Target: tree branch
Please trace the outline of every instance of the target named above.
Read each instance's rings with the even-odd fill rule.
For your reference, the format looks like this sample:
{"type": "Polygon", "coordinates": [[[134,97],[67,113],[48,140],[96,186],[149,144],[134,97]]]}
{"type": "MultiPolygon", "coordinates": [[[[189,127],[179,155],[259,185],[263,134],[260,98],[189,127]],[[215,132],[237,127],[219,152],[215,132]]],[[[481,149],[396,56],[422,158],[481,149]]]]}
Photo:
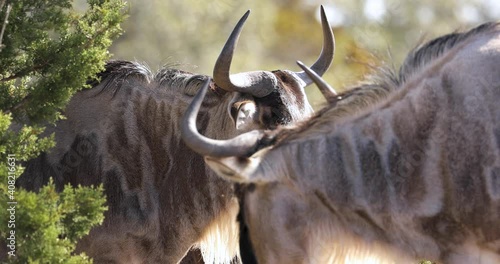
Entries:
{"type": "MultiPolygon", "coordinates": [[[[3,38],[6,27],[6,26],[8,23],[8,19],[10,12],[12,8],[11,4],[8,4],[7,7],[5,15],[4,24],[3,22],[2,28],[0,32],[0,51],[6,46],[2,44],[2,42],[3,38]]],[[[5,4],[5,0],[4,0],[1,2],[1,6],[0,10],[2,9],[4,4],[5,4]]]]}
{"type": "Polygon", "coordinates": [[[17,110],[22,107],[31,100],[31,96],[29,95],[25,97],[18,103],[5,111],[5,113],[11,113],[17,110]]]}
{"type": "Polygon", "coordinates": [[[49,62],[42,63],[44,64],[34,66],[30,68],[26,68],[21,70],[20,71],[13,74],[0,80],[0,82],[10,81],[15,79],[24,77],[24,76],[33,72],[33,71],[37,71],[44,68],[45,66],[50,64],[50,62],[49,62]]]}

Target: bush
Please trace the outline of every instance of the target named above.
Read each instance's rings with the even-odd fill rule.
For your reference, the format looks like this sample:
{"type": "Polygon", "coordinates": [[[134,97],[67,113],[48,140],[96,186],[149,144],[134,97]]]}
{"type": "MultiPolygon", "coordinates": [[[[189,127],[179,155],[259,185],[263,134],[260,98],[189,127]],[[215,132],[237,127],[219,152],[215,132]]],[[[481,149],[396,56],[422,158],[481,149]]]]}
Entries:
{"type": "Polygon", "coordinates": [[[41,137],[45,124],[53,123],[62,118],[61,111],[75,92],[85,87],[87,80],[95,78],[96,73],[103,70],[105,61],[110,57],[108,50],[112,40],[121,33],[120,24],[125,16],[123,11],[124,3],[120,0],[88,0],[86,11],[79,13],[74,10],[70,0],[0,0],[0,194],[0,236],[2,240],[0,252],[7,252],[10,257],[0,256],[0,260],[12,263],[92,263],[84,253],[78,255],[73,253],[77,240],[88,233],[93,226],[102,223],[104,210],[106,210],[102,187],[74,187],[67,185],[61,193],[57,193],[52,181],[35,193],[15,188],[14,180],[23,173],[22,163],[54,147],[54,135],[41,137]]]}

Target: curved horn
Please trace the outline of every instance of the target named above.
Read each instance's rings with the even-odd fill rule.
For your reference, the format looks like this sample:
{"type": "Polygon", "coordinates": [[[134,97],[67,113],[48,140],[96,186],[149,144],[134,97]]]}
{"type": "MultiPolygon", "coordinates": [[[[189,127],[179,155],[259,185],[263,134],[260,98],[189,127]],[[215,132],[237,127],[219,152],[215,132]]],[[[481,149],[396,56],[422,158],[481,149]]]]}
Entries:
{"type": "Polygon", "coordinates": [[[271,72],[261,71],[242,73],[230,75],[230,67],[234,51],[237,43],[243,26],[250,13],[249,9],[239,21],[233,30],[218,58],[215,65],[213,74],[215,83],[224,90],[229,91],[234,91],[251,94],[257,97],[263,97],[271,93],[278,84],[276,77],[271,72]]]}
{"type": "Polygon", "coordinates": [[[308,76],[316,85],[329,103],[333,103],[337,102],[338,98],[337,96],[337,92],[326,82],[315,72],[306,66],[301,62],[297,60],[297,63],[304,71],[308,76]]]}
{"type": "Polygon", "coordinates": [[[193,100],[187,109],[184,115],[181,126],[181,136],[187,145],[196,152],[204,156],[220,157],[237,156],[245,156],[248,154],[253,153],[260,139],[263,135],[261,131],[256,130],[242,134],[237,137],[227,140],[216,140],[205,137],[198,132],[196,125],[196,120],[199,109],[206,93],[210,82],[210,77],[204,84],[202,88],[198,91],[193,100]]]}
{"type": "MultiPolygon", "coordinates": [[[[321,8],[321,17],[323,33],[323,45],[322,50],[316,62],[311,66],[311,70],[312,70],[320,76],[322,76],[329,68],[333,60],[334,55],[335,51],[335,42],[333,32],[326,16],[323,5],[321,8]]],[[[306,84],[306,86],[312,83],[313,81],[306,72],[302,71],[303,72],[297,72],[298,77],[303,80],[306,84]]]]}

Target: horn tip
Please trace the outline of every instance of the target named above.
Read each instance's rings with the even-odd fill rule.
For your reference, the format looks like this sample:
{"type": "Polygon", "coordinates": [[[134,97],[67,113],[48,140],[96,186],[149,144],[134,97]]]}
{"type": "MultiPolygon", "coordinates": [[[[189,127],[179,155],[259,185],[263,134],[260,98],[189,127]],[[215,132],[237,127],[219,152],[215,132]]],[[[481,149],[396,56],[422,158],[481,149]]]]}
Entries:
{"type": "Polygon", "coordinates": [[[295,62],[297,63],[299,67],[307,73],[307,75],[310,75],[311,69],[305,65],[305,64],[300,61],[295,62]]]}
{"type": "Polygon", "coordinates": [[[245,13],[240,19],[236,27],[235,26],[235,31],[238,27],[239,28],[241,29],[241,28],[246,21],[251,11],[250,9],[245,12],[245,13]]]}
{"type": "Polygon", "coordinates": [[[320,8],[321,18],[322,22],[325,23],[325,21],[328,25],[329,26],[328,16],[327,18],[326,13],[324,6],[322,4],[320,8]]]}

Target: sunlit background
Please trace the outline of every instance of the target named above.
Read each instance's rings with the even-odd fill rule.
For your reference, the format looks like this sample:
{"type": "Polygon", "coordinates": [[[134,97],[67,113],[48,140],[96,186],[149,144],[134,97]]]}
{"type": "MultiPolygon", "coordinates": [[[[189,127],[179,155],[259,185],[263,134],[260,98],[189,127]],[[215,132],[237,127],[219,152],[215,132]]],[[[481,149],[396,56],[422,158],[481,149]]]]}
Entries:
{"type": "MultiPolygon", "coordinates": [[[[129,17],[123,25],[125,32],[112,46],[111,51],[116,59],[125,59],[145,62],[153,69],[168,65],[196,73],[212,75],[212,68],[219,53],[233,27],[246,10],[251,9],[251,14],[245,25],[235,55],[232,68],[233,73],[244,71],[284,69],[299,71],[296,60],[301,60],[308,64],[313,63],[321,50],[322,38],[319,17],[319,6],[324,4],[336,38],[336,53],[332,68],[325,74],[325,78],[336,88],[343,89],[355,84],[376,67],[383,64],[397,69],[407,53],[413,48],[424,41],[443,34],[475,26],[487,21],[500,19],[500,0],[435,0],[412,1],[380,0],[340,0],[332,1],[310,0],[255,0],[251,1],[235,0],[206,1],[202,0],[128,0],[129,17]]],[[[313,105],[323,101],[315,89],[309,89],[313,105]]]]}

